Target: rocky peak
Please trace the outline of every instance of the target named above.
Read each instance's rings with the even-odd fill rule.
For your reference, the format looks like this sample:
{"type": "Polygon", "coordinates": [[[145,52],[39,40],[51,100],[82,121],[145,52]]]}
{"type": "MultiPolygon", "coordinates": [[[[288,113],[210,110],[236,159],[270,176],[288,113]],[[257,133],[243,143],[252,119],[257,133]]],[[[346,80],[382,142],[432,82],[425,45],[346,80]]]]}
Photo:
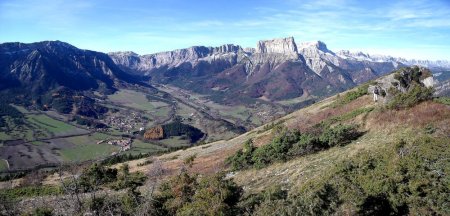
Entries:
{"type": "Polygon", "coordinates": [[[240,46],[231,44],[227,44],[217,47],[211,48],[214,54],[215,53],[227,53],[231,52],[235,53],[243,49],[240,46]]]}
{"type": "Polygon", "coordinates": [[[299,45],[299,53],[302,54],[308,67],[316,73],[316,74],[321,75],[323,70],[327,68],[330,72],[334,70],[330,67],[329,62],[336,66],[339,66],[340,60],[335,54],[335,53],[331,51],[327,48],[326,44],[320,41],[313,41],[311,42],[304,42],[299,45]]]}
{"type": "Polygon", "coordinates": [[[119,51],[117,52],[112,52],[108,53],[108,55],[121,56],[134,56],[138,57],[140,55],[132,51],[119,51]]]}
{"type": "Polygon", "coordinates": [[[287,38],[282,38],[270,40],[263,40],[258,42],[257,44],[256,53],[271,53],[292,54],[297,54],[297,47],[296,45],[293,37],[289,37],[287,38]]]}
{"type": "Polygon", "coordinates": [[[320,41],[311,41],[309,42],[302,42],[299,47],[299,48],[303,50],[304,49],[312,49],[319,50],[325,53],[334,53],[328,49],[326,44],[324,42],[320,41]]]}

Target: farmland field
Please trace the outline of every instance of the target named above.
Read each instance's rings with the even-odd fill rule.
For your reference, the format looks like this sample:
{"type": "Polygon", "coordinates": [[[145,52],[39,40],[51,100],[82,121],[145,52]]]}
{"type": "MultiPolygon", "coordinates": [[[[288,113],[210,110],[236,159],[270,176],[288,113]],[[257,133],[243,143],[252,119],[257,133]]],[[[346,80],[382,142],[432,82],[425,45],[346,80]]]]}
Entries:
{"type": "Polygon", "coordinates": [[[155,144],[150,143],[146,143],[140,140],[135,139],[134,141],[133,139],[132,148],[128,151],[124,153],[129,154],[136,155],[142,153],[144,154],[147,153],[152,153],[160,151],[167,149],[166,148],[159,146],[155,144]]]}
{"type": "Polygon", "coordinates": [[[168,104],[161,102],[148,101],[148,100],[144,94],[142,93],[131,90],[121,90],[110,96],[108,98],[109,101],[120,104],[124,106],[141,110],[149,112],[153,112],[158,109],[161,108],[168,106],[168,104]]]}
{"type": "Polygon", "coordinates": [[[28,115],[27,117],[27,121],[35,125],[40,128],[42,128],[48,132],[55,135],[65,135],[69,134],[78,130],[79,129],[75,127],[66,123],[51,118],[45,115],[41,114],[39,115],[28,115]]]}
{"type": "Polygon", "coordinates": [[[58,152],[60,152],[62,158],[66,161],[74,162],[75,161],[83,161],[101,158],[104,157],[111,155],[114,152],[118,152],[119,148],[116,146],[114,146],[106,144],[93,144],[79,143],[74,146],[75,147],[62,149],[58,152]]]}

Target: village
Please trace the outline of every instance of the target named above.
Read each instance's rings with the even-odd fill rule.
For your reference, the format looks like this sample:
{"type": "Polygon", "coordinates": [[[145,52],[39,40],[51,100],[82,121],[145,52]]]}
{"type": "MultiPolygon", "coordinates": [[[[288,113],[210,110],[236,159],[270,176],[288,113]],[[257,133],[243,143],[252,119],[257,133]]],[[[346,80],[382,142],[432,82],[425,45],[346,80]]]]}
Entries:
{"type": "MultiPolygon", "coordinates": [[[[119,146],[120,148],[119,154],[121,152],[130,150],[132,145],[132,140],[129,138],[126,139],[120,139],[102,140],[98,141],[96,144],[101,144],[105,143],[110,145],[119,146]]],[[[114,152],[113,155],[118,153],[116,152],[114,152]]]]}
{"type": "Polygon", "coordinates": [[[136,131],[140,131],[144,130],[146,123],[147,125],[148,118],[144,116],[137,112],[123,113],[125,111],[120,111],[121,113],[119,114],[113,114],[109,116],[108,116],[103,120],[105,124],[110,126],[111,128],[115,128],[121,132],[131,134],[136,131]]]}

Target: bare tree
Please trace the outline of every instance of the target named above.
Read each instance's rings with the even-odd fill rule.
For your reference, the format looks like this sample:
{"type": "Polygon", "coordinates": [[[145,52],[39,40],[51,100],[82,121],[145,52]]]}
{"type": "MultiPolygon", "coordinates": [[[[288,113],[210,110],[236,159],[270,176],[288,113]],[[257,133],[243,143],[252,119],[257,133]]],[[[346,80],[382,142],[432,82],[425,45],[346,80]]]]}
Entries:
{"type": "Polygon", "coordinates": [[[149,177],[150,190],[149,198],[152,198],[156,187],[157,187],[159,180],[162,178],[166,171],[164,167],[164,165],[162,161],[158,159],[156,159],[153,163],[147,174],[148,178],[149,177]]]}
{"type": "MultiPolygon", "coordinates": [[[[76,171],[77,170],[70,167],[65,171],[70,175],[65,178],[63,178],[64,174],[63,169],[64,166],[61,164],[58,170],[59,178],[61,186],[63,190],[63,194],[65,194],[69,195],[75,205],[76,212],[80,212],[82,207],[81,190],[81,188],[77,179],[78,176],[76,171]]],[[[66,203],[67,204],[66,208],[62,208],[65,209],[70,208],[70,204],[66,203]]],[[[61,204],[63,203],[62,201],[61,204]]]]}

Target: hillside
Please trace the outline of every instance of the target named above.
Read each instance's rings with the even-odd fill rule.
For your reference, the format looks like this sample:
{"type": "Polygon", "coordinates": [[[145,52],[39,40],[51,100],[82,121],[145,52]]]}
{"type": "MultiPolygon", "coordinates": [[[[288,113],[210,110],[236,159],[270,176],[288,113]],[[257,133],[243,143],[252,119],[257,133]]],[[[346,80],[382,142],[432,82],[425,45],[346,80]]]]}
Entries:
{"type": "MultiPolygon", "coordinates": [[[[391,75],[404,84],[391,84],[406,92],[397,93],[391,89],[385,93],[389,101],[381,100],[374,102],[368,90],[376,85],[382,87],[384,77],[311,105],[232,139],[205,144],[158,156],[125,162],[129,173],[145,173],[149,178],[141,189],[143,201],[155,198],[160,204],[148,201],[155,210],[138,208],[136,211],[159,215],[158,211],[189,215],[209,211],[200,207],[211,205],[212,213],[265,215],[279,214],[290,215],[300,212],[313,215],[335,214],[340,215],[432,214],[445,215],[450,213],[448,205],[450,192],[448,188],[449,175],[450,111],[449,98],[433,99],[425,97],[427,89],[421,82],[428,76],[420,67],[398,71],[391,75]],[[225,200],[214,202],[217,194],[227,193],[225,200]],[[216,187],[210,184],[217,184],[221,191],[206,192],[208,187],[216,187]],[[222,171],[226,171],[226,177],[207,177],[222,171]],[[159,185],[163,180],[164,184],[153,195],[154,185],[159,185]],[[242,188],[242,193],[235,194],[235,188],[242,188]],[[253,140],[249,150],[248,140],[253,140]],[[210,185],[201,179],[209,179],[210,185]]],[[[43,179],[43,185],[59,183],[56,173],[43,179]]],[[[111,166],[120,170],[123,164],[119,163],[111,166]]],[[[120,209],[126,214],[124,203],[120,209]]],[[[70,177],[67,171],[63,176],[70,177]]]]}

